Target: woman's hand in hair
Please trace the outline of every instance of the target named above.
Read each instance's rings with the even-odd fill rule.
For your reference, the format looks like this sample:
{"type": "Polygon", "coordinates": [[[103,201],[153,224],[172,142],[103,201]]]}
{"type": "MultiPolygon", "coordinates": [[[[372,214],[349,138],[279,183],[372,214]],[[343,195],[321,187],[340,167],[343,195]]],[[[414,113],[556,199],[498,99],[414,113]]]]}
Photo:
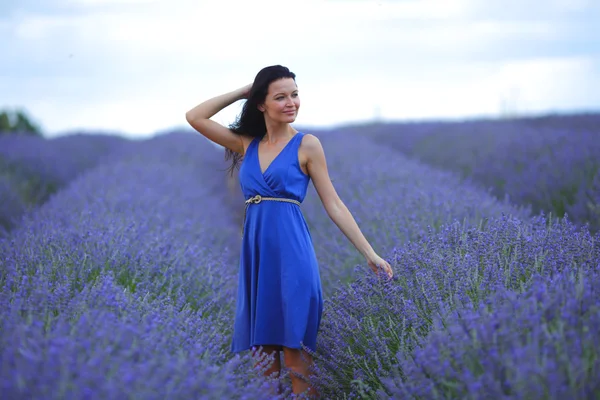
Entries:
{"type": "Polygon", "coordinates": [[[240,94],[241,99],[248,99],[250,91],[252,87],[252,83],[240,88],[241,96],[240,94]]]}

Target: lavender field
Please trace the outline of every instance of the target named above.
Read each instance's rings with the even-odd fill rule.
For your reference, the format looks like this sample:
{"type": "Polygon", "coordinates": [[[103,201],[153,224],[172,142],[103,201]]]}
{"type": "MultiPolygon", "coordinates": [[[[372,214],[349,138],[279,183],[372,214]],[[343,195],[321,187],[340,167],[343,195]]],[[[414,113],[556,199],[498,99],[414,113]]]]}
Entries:
{"type": "Polygon", "coordinates": [[[0,234],[4,233],[14,227],[23,214],[42,203],[77,176],[98,164],[102,158],[127,141],[119,136],[102,134],[79,134],[47,140],[38,136],[16,135],[6,135],[0,136],[0,197],[3,201],[0,207],[0,234]]]}
{"type": "MultiPolygon", "coordinates": [[[[598,148],[588,130],[573,126],[581,141],[564,134],[570,127],[519,125],[518,129],[503,123],[487,122],[487,137],[477,124],[465,123],[448,129],[454,139],[441,138],[440,124],[374,127],[315,132],[324,145],[334,186],[377,251],[389,260],[396,274],[393,281],[378,280],[325,212],[312,185],[302,207],[315,243],[326,300],[317,351],[315,384],[326,399],[588,399],[600,397],[600,256],[600,233],[593,229],[598,186],[598,148]],[[568,218],[556,218],[555,199],[562,199],[568,218]],[[570,183],[574,203],[569,205],[563,186],[570,183]],[[437,159],[436,146],[454,154],[437,159]],[[560,158],[569,168],[553,167],[560,158]]],[[[115,136],[71,136],[50,140],[16,137],[0,138],[0,220],[4,229],[0,239],[0,305],[4,314],[0,324],[0,389],[5,399],[267,399],[266,388],[275,383],[262,378],[249,354],[233,355],[229,351],[234,312],[243,197],[228,187],[223,152],[192,132],[171,132],[135,142],[115,136]]],[[[293,398],[288,375],[279,378],[288,391],[281,398],[293,398]]]]}
{"type": "Polygon", "coordinates": [[[491,189],[493,194],[500,198],[508,197],[513,203],[532,207],[533,212],[550,212],[559,217],[567,215],[572,222],[588,225],[593,232],[600,230],[600,114],[581,114],[582,115],[534,117],[501,121],[478,120],[458,123],[438,122],[387,125],[383,124],[349,131],[366,135],[375,141],[386,144],[410,157],[434,166],[459,173],[461,177],[491,189]]]}

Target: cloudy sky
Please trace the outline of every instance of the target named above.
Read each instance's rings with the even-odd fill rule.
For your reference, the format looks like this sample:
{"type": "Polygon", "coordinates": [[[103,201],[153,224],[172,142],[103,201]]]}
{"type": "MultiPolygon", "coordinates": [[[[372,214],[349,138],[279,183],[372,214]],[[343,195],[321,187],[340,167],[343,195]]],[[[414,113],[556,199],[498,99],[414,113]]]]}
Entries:
{"type": "MultiPolygon", "coordinates": [[[[302,104],[297,122],[301,126],[325,126],[377,118],[388,120],[498,116],[504,113],[533,113],[553,111],[600,110],[600,0],[304,0],[298,1],[250,0],[1,0],[0,5],[0,108],[25,108],[50,136],[77,130],[112,130],[135,137],[185,125],[185,111],[202,101],[251,82],[261,67],[282,63],[296,73],[302,104]]],[[[214,117],[223,124],[232,122],[241,105],[239,101],[214,117]]]]}

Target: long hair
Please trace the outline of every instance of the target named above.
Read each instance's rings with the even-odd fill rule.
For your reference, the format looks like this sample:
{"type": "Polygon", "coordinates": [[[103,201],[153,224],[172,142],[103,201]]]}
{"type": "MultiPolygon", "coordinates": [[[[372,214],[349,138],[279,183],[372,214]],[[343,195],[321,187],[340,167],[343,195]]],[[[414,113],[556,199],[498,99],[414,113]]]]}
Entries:
{"type": "MultiPolygon", "coordinates": [[[[254,137],[263,137],[266,133],[266,126],[263,113],[257,107],[265,101],[268,91],[269,85],[274,81],[285,78],[291,78],[295,80],[296,75],[287,68],[280,65],[274,65],[266,67],[259,71],[255,78],[249,93],[247,101],[244,104],[241,112],[234,123],[228,126],[234,133],[240,135],[246,135],[254,137]]],[[[239,167],[242,157],[242,155],[227,148],[225,150],[225,160],[233,159],[231,165],[228,169],[233,176],[233,170],[239,167]]]]}

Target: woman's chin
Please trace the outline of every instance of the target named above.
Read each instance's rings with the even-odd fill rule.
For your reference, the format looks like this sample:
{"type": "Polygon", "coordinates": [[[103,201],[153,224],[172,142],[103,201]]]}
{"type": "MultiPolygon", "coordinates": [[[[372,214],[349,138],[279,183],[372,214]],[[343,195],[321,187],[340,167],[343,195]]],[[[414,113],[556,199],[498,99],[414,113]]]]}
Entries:
{"type": "Polygon", "coordinates": [[[296,120],[297,116],[296,112],[295,114],[292,115],[288,114],[283,114],[281,118],[277,119],[273,119],[272,121],[276,121],[280,123],[292,123],[296,120]]]}

